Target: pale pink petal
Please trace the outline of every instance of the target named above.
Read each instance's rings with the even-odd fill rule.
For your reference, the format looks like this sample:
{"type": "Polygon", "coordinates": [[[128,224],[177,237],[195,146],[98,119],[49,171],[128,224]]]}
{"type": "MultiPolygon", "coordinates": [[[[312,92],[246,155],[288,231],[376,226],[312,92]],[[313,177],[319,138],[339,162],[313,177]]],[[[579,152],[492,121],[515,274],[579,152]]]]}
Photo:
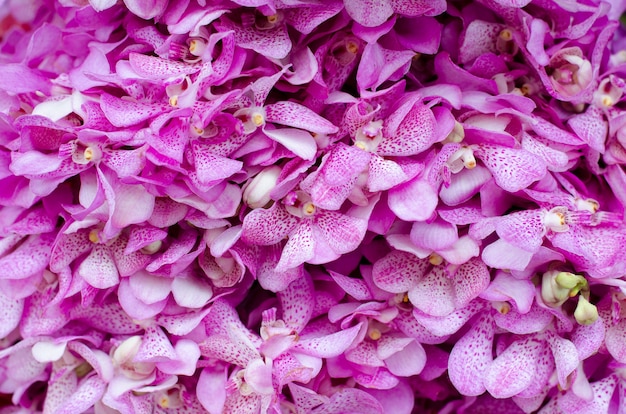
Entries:
{"type": "Polygon", "coordinates": [[[417,222],[413,223],[410,234],[411,241],[418,247],[425,249],[436,251],[448,248],[458,240],[458,232],[456,226],[441,219],[437,218],[434,222],[417,222]]]}
{"type": "Polygon", "coordinates": [[[500,269],[524,270],[530,261],[533,255],[532,253],[517,247],[501,239],[500,239],[483,248],[482,259],[488,266],[500,269]]]}
{"type": "Polygon", "coordinates": [[[423,179],[417,179],[409,182],[401,184],[391,189],[388,194],[388,202],[391,209],[398,217],[406,221],[424,221],[431,217],[434,212],[439,200],[438,196],[429,183],[423,179]]]}
{"type": "Polygon", "coordinates": [[[22,317],[24,306],[24,299],[15,299],[5,295],[3,292],[0,292],[0,320],[2,320],[2,324],[0,327],[0,338],[6,338],[19,324],[22,317]]]}
{"type": "Polygon", "coordinates": [[[579,364],[579,357],[577,349],[574,343],[556,334],[552,333],[547,335],[548,341],[556,366],[558,380],[560,387],[565,388],[568,384],[568,378],[577,368],[579,364]]]}
{"type": "Polygon", "coordinates": [[[201,371],[197,385],[197,395],[200,402],[205,409],[211,414],[222,414],[226,398],[226,385],[227,377],[226,368],[212,367],[206,367],[201,371]]]}
{"type": "Polygon", "coordinates": [[[206,305],[213,296],[213,291],[210,285],[203,280],[200,279],[193,276],[189,277],[180,277],[180,276],[173,279],[171,287],[173,296],[177,304],[183,307],[191,309],[199,309],[206,305]]]}
{"type": "Polygon", "coordinates": [[[313,159],[317,150],[317,143],[310,133],[299,129],[291,128],[272,129],[264,128],[263,132],[271,139],[281,144],[290,151],[301,158],[307,160],[313,159]]]}
{"type": "Polygon", "coordinates": [[[416,341],[411,341],[408,345],[398,352],[385,359],[385,364],[392,374],[399,376],[407,377],[421,373],[426,363],[426,354],[421,344],[416,341]]]}

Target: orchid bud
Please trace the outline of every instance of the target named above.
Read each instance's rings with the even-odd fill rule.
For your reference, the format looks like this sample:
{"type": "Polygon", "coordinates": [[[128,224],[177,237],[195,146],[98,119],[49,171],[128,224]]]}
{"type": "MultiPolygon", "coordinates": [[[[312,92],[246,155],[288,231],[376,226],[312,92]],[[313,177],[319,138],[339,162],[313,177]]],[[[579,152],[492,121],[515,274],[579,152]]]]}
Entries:
{"type": "Polygon", "coordinates": [[[578,300],[578,304],[574,313],[574,316],[577,322],[582,325],[590,325],[594,323],[599,317],[597,307],[589,302],[585,297],[581,295],[578,300]]]}
{"type": "MultiPolygon", "coordinates": [[[[563,304],[570,296],[570,287],[565,286],[562,284],[557,283],[557,275],[563,274],[561,278],[562,283],[567,285],[569,281],[567,275],[575,276],[570,273],[564,272],[560,272],[553,270],[543,274],[541,292],[542,297],[545,303],[549,306],[557,307],[563,304]]],[[[575,282],[573,286],[575,286],[575,282]]]]}
{"type": "Polygon", "coordinates": [[[263,170],[250,181],[243,192],[243,200],[250,208],[260,208],[271,202],[270,193],[276,186],[279,176],[281,172],[281,168],[277,166],[272,166],[263,170]]]}

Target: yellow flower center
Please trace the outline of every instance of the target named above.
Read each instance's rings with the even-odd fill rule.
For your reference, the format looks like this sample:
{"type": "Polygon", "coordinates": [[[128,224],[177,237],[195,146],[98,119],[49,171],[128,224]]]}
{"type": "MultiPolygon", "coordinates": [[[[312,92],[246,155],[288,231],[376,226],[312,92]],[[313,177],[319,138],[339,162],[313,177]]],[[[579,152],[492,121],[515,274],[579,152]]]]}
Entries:
{"type": "Polygon", "coordinates": [[[369,338],[375,341],[379,340],[382,336],[382,334],[379,329],[375,328],[374,328],[370,330],[368,334],[369,338]]]}
{"type": "Polygon", "coordinates": [[[98,243],[100,239],[99,240],[98,234],[98,230],[94,230],[96,229],[92,230],[91,230],[89,234],[89,240],[93,243],[98,243]]]}
{"type": "Polygon", "coordinates": [[[253,122],[257,127],[263,125],[265,121],[263,115],[259,113],[254,113],[251,118],[253,122]]]}
{"type": "Polygon", "coordinates": [[[87,147],[84,152],[84,156],[85,160],[90,161],[93,159],[94,153],[93,149],[91,147],[87,147]]]}
{"type": "Polygon", "coordinates": [[[347,41],[346,46],[346,50],[351,53],[354,54],[358,53],[359,49],[359,45],[355,42],[353,41],[347,41]]]}
{"type": "Polygon", "coordinates": [[[314,214],[316,210],[316,208],[314,204],[310,202],[307,202],[303,207],[303,209],[302,209],[305,214],[309,216],[314,214]]]}
{"type": "Polygon", "coordinates": [[[509,41],[511,41],[513,37],[512,32],[508,29],[503,29],[499,34],[500,39],[501,39],[508,42],[509,41]]]}
{"type": "Polygon", "coordinates": [[[434,266],[438,266],[442,264],[443,262],[443,257],[436,253],[431,253],[429,256],[429,262],[434,266]]]}

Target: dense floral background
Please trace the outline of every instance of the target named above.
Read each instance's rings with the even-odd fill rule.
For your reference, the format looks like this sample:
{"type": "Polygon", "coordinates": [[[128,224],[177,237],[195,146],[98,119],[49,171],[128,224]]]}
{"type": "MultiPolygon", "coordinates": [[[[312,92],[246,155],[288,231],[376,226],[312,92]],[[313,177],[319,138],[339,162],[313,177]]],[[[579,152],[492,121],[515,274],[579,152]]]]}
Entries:
{"type": "Polygon", "coordinates": [[[0,0],[0,414],[161,413],[397,413],[626,413],[626,99],[626,26],[619,23],[626,1],[568,0],[170,0],[0,0]]]}

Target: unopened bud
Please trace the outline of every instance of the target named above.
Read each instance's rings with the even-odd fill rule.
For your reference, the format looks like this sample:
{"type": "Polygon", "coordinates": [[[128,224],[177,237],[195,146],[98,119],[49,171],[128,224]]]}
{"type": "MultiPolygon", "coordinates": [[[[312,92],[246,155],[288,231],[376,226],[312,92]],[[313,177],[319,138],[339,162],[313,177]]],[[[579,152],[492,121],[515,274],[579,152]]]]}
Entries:
{"type": "Polygon", "coordinates": [[[582,325],[590,325],[594,323],[599,317],[597,307],[591,303],[581,295],[578,300],[578,304],[574,313],[574,316],[577,322],[582,325]]]}
{"type": "Polygon", "coordinates": [[[277,166],[272,166],[265,169],[258,174],[249,182],[244,191],[243,196],[243,200],[250,208],[259,208],[264,206],[269,203],[271,191],[276,187],[277,181],[281,171],[281,168],[277,166]]]}

